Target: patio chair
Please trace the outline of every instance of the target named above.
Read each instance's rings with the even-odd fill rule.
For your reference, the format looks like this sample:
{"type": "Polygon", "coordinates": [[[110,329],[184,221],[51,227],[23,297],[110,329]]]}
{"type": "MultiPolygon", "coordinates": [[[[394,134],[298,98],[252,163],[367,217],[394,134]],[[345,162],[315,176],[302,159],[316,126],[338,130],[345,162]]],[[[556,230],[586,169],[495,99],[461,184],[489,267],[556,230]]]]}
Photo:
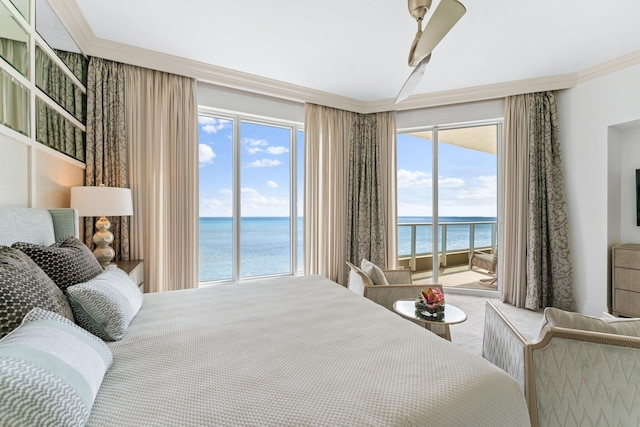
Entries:
{"type": "Polygon", "coordinates": [[[470,256],[469,261],[469,269],[473,269],[474,266],[485,270],[494,277],[486,279],[481,279],[480,282],[486,286],[495,287],[497,286],[497,276],[496,272],[497,266],[497,250],[493,253],[487,253],[479,251],[473,251],[470,256]]]}

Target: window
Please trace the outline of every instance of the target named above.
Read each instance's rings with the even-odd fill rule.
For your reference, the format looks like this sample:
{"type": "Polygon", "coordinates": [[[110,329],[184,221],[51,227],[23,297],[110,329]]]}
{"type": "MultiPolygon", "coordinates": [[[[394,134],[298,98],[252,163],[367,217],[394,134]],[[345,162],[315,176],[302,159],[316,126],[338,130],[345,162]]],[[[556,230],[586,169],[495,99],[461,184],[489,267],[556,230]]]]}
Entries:
{"type": "Polygon", "coordinates": [[[459,127],[437,127],[398,133],[398,239],[399,265],[414,270],[414,280],[465,288],[492,289],[488,284],[492,282],[493,274],[485,270],[469,269],[469,256],[475,250],[493,253],[497,250],[497,185],[498,181],[497,160],[501,122],[459,127]]]}
{"type": "Polygon", "coordinates": [[[300,270],[302,253],[301,219],[298,214],[301,204],[303,168],[301,164],[304,144],[303,131],[294,124],[261,120],[235,115],[226,115],[201,108],[199,120],[200,176],[200,241],[199,282],[233,281],[269,275],[294,274],[300,270]]]}

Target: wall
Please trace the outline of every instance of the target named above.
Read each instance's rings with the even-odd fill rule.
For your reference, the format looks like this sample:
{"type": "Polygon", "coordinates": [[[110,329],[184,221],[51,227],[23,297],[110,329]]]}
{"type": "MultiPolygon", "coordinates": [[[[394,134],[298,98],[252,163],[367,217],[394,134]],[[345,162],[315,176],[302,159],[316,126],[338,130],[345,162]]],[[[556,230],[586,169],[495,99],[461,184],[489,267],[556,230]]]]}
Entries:
{"type": "Polygon", "coordinates": [[[84,185],[84,165],[80,162],[19,135],[11,135],[12,131],[0,126],[0,206],[15,206],[40,208],[69,207],[70,192],[69,187],[79,185],[84,185]]]}
{"type": "Polygon", "coordinates": [[[467,122],[489,120],[502,119],[504,114],[504,99],[484,101],[429,108],[411,110],[399,111],[396,117],[397,127],[399,130],[438,125],[450,125],[467,122]]]}
{"type": "MultiPolygon", "coordinates": [[[[619,151],[618,149],[619,166],[618,172],[620,193],[619,194],[620,205],[619,222],[619,230],[611,230],[610,235],[617,237],[615,240],[626,243],[640,243],[640,227],[637,226],[636,203],[636,185],[635,170],[640,168],[640,122],[634,122],[617,128],[619,151]]],[[[610,155],[614,148],[610,137],[610,155]]],[[[613,219],[608,222],[614,222],[613,219]]]]}
{"type": "MultiPolygon", "coordinates": [[[[628,179],[621,160],[633,162],[638,152],[634,146],[633,153],[627,153],[632,140],[637,138],[632,123],[640,119],[640,64],[582,83],[574,88],[558,92],[557,98],[560,133],[566,177],[572,250],[574,263],[574,278],[577,309],[583,313],[600,316],[610,303],[609,296],[610,270],[610,246],[633,237],[624,235],[629,226],[622,223],[623,215],[622,211],[628,209],[622,181],[628,179]]],[[[624,165],[625,170],[632,165],[624,165]]]]}
{"type": "Polygon", "coordinates": [[[211,107],[245,115],[252,115],[269,118],[273,118],[300,123],[304,123],[305,112],[305,108],[303,103],[274,98],[267,96],[259,95],[213,85],[208,83],[198,82],[197,93],[197,101],[199,105],[211,107]]]}

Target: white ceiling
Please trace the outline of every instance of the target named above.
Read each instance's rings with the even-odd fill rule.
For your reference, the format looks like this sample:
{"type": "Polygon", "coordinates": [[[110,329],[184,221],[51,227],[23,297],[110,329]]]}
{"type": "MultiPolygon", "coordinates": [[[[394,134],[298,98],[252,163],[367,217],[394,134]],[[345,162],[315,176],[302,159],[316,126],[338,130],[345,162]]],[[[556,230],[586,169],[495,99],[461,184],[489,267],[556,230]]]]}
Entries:
{"type": "MultiPolygon", "coordinates": [[[[408,12],[406,0],[333,0],[311,1],[289,0],[184,0],[114,0],[108,1],[74,0],[95,36],[112,41],[172,55],[366,102],[384,100],[395,97],[411,70],[407,63],[408,51],[417,27],[408,12]]],[[[640,0],[536,0],[462,0],[468,12],[436,48],[416,94],[444,91],[579,72],[640,49],[640,0]]]]}

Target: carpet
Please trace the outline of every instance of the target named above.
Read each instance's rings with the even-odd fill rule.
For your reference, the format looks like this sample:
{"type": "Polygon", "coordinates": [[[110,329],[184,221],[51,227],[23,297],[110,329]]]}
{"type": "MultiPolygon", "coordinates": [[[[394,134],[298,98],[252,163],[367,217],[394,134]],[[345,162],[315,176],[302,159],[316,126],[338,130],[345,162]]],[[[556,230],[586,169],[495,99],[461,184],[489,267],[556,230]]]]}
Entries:
{"type": "MultiPolygon", "coordinates": [[[[452,342],[466,351],[482,356],[482,349],[486,298],[482,297],[453,294],[446,294],[445,298],[447,303],[452,304],[461,309],[466,313],[468,317],[466,321],[462,323],[450,326],[452,342]]],[[[543,313],[515,307],[511,305],[503,303],[498,299],[490,299],[494,304],[507,318],[526,339],[531,340],[537,336],[543,317],[543,313]]]]}

